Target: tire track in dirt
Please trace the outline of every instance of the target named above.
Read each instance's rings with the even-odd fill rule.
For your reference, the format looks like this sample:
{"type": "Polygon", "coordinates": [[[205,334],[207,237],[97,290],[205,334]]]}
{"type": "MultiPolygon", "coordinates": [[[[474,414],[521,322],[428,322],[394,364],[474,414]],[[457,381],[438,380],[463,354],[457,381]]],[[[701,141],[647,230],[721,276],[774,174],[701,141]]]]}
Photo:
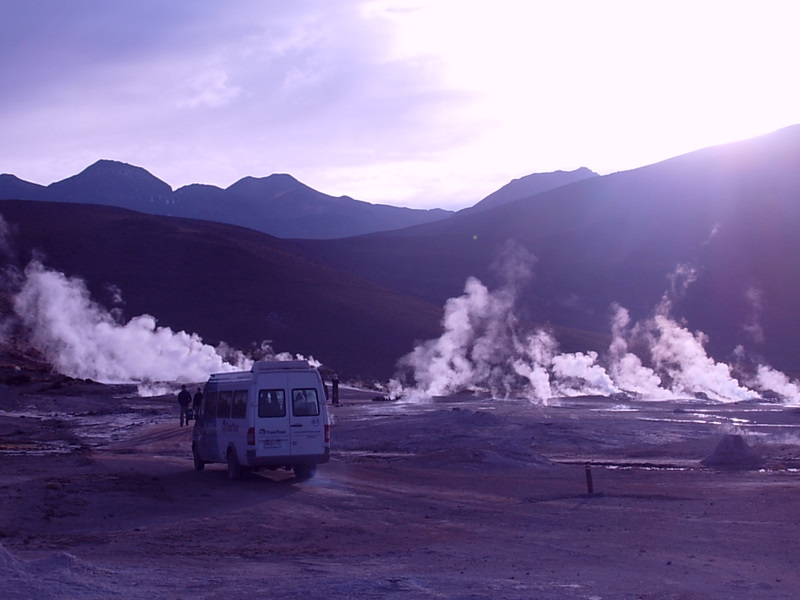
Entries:
{"type": "Polygon", "coordinates": [[[191,454],[191,427],[180,427],[172,421],[149,426],[120,441],[111,443],[105,446],[101,451],[117,454],[148,454],[174,456],[178,455],[182,456],[191,454]]]}

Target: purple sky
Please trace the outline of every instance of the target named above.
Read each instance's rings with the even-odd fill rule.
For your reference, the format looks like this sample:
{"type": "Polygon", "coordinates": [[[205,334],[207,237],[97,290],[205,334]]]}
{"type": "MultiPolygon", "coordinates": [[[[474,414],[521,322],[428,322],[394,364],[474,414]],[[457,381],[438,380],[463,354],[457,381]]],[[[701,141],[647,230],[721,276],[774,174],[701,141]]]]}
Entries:
{"type": "Polygon", "coordinates": [[[761,134],[800,122],[800,95],[795,62],[800,53],[794,2],[575,1],[351,0],[0,0],[0,74],[3,85],[0,97],[0,170],[43,185],[73,175],[102,157],[140,165],[175,188],[194,182],[226,187],[244,176],[286,172],[325,193],[402,206],[458,208],[473,204],[512,179],[531,173],[585,167],[604,173],[634,168],[707,146],[761,134]]]}

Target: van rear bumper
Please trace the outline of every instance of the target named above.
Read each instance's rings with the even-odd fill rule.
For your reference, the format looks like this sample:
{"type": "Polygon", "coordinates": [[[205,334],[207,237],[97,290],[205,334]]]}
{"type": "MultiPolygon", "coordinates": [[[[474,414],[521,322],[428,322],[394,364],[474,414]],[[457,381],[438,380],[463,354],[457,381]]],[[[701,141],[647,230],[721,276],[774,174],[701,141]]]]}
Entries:
{"type": "Polygon", "coordinates": [[[295,465],[313,465],[327,463],[330,459],[330,450],[328,448],[323,454],[313,455],[304,455],[294,456],[290,455],[276,456],[256,456],[255,450],[246,450],[246,456],[247,462],[245,466],[258,468],[263,467],[279,467],[295,465]]]}

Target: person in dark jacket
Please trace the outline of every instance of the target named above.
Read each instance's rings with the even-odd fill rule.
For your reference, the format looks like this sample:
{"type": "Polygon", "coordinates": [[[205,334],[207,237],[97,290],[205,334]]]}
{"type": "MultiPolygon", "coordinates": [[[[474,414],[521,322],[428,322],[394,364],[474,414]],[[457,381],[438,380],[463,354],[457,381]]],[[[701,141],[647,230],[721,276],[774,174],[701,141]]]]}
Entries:
{"type": "Polygon", "coordinates": [[[194,418],[196,419],[202,402],[203,396],[202,390],[199,387],[193,397],[192,406],[194,414],[194,418]]]}
{"type": "Polygon", "coordinates": [[[339,381],[338,374],[334,373],[331,380],[332,386],[332,402],[334,406],[339,406],[339,381]]]}
{"type": "Polygon", "coordinates": [[[185,385],[182,385],[181,390],[178,395],[178,401],[180,409],[180,426],[189,425],[189,409],[192,399],[190,392],[188,392],[185,385]]]}

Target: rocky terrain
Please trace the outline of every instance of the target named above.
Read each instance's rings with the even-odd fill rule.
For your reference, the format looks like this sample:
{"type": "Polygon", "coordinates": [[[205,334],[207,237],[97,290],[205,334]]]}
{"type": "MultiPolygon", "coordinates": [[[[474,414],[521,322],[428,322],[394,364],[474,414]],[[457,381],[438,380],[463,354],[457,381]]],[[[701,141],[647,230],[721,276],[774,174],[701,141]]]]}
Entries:
{"type": "Polygon", "coordinates": [[[174,395],[139,398],[131,386],[109,386],[72,380],[30,382],[3,388],[0,415],[0,505],[0,595],[7,600],[117,598],[312,598],[609,599],[795,598],[799,587],[796,500],[800,486],[800,411],[769,402],[722,404],[696,400],[640,403],[597,397],[562,399],[543,406],[523,399],[496,400],[470,395],[437,398],[425,403],[388,402],[374,392],[343,388],[341,406],[331,408],[334,421],[332,460],[311,480],[301,482],[285,471],[258,473],[245,481],[230,481],[222,464],[194,472],[190,455],[190,429],[178,427],[174,395]]]}

